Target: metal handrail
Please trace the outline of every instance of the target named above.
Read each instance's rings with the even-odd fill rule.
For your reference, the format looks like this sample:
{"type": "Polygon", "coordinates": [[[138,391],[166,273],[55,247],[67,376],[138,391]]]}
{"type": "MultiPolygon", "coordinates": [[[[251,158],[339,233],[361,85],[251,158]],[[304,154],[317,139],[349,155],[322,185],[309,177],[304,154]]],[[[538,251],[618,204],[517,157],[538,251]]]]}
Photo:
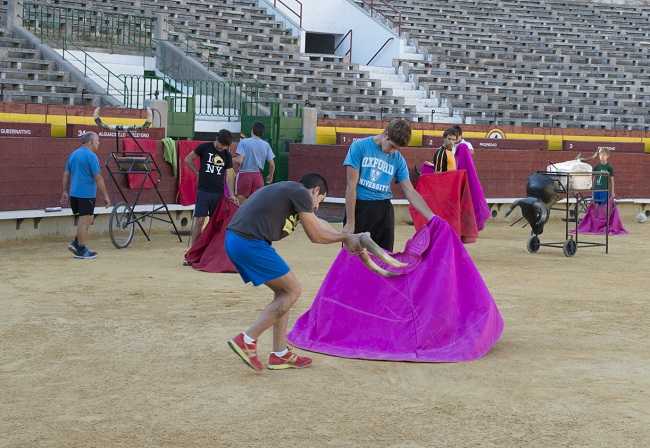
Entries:
{"type": "Polygon", "coordinates": [[[335,47],[334,52],[335,54],[338,49],[343,43],[349,35],[350,37],[350,43],[349,50],[345,53],[344,57],[350,56],[349,57],[349,62],[347,63],[351,64],[352,63],[352,59],[353,37],[353,31],[351,28],[343,37],[337,46],[335,47]]]}
{"type": "Polygon", "coordinates": [[[380,53],[387,45],[387,44],[393,40],[394,40],[394,37],[389,37],[379,49],[365,65],[370,65],[371,63],[380,53]]]}
{"type": "Polygon", "coordinates": [[[302,27],[303,15],[303,4],[301,1],[297,0],[292,0],[297,3],[299,7],[299,11],[296,11],[293,9],[286,3],[282,0],[273,0],[273,4],[276,9],[277,9],[277,3],[279,3],[286,8],[291,12],[298,17],[299,21],[299,25],[301,29],[302,27]]]}
{"type": "Polygon", "coordinates": [[[144,48],[151,47],[151,38],[153,34],[155,19],[151,17],[131,15],[116,13],[100,13],[96,10],[57,6],[45,5],[39,3],[25,2],[22,6],[22,21],[24,27],[38,35],[41,40],[45,39],[59,41],[64,39],[112,48],[116,46],[132,48],[144,48]]]}
{"type": "Polygon", "coordinates": [[[66,50],[70,59],[72,59],[83,65],[83,72],[85,77],[88,77],[88,71],[97,76],[101,81],[106,83],[106,95],[112,95],[111,90],[124,98],[128,97],[128,89],[125,82],[122,83],[122,90],[111,84],[111,74],[114,79],[120,79],[120,77],[114,73],[95,58],[84,50],[74,45],[67,43],[64,37],[63,43],[62,54],[63,59],[66,60],[66,50]],[[107,77],[105,78],[99,73],[93,69],[88,64],[88,59],[89,59],[107,72],[107,77]],[[83,53],[84,57],[83,61],[72,53],[70,51],[70,46],[76,51],[83,53]]]}
{"type": "Polygon", "coordinates": [[[195,98],[195,109],[198,116],[240,117],[243,104],[257,106],[260,102],[261,85],[257,84],[252,85],[238,82],[210,80],[178,80],[166,76],[158,77],[146,77],[139,75],[121,75],[130,93],[123,103],[126,107],[138,109],[144,107],[144,102],[148,99],[174,99],[175,106],[180,110],[185,110],[187,99],[191,97],[195,98]]]}
{"type": "Polygon", "coordinates": [[[388,2],[384,0],[361,0],[364,5],[368,5],[370,8],[371,17],[375,11],[379,15],[383,17],[388,20],[381,12],[375,9],[375,3],[385,6],[391,10],[398,15],[397,27],[397,31],[398,35],[401,35],[402,16],[401,12],[388,2]]]}

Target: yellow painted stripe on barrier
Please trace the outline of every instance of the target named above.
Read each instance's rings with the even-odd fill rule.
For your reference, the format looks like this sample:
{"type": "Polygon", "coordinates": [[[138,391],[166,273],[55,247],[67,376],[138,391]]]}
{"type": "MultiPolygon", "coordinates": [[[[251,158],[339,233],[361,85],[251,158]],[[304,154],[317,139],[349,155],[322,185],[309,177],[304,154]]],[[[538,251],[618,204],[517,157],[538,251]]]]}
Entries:
{"type": "MultiPolygon", "coordinates": [[[[516,133],[507,133],[508,139],[534,140],[547,140],[549,150],[562,150],[564,140],[577,141],[628,142],[643,142],[645,147],[645,152],[650,152],[650,138],[632,137],[573,135],[538,134],[516,133]]],[[[353,133],[375,135],[381,133],[384,129],[376,128],[331,127],[317,127],[317,144],[336,144],[336,132],[347,133],[353,133]]],[[[444,132],[441,130],[414,130],[409,146],[421,146],[423,135],[431,135],[441,137],[444,132]]],[[[464,133],[464,137],[471,141],[472,138],[486,138],[486,132],[470,131],[464,133]]]]}
{"type": "MultiPolygon", "coordinates": [[[[0,121],[23,123],[47,123],[51,124],[51,137],[66,137],[66,124],[73,124],[94,125],[94,121],[92,117],[86,116],[47,115],[34,114],[0,113],[0,121]]],[[[102,117],[103,121],[108,124],[135,125],[139,125],[146,120],[142,119],[115,117],[102,117]]]]}
{"type": "Polygon", "coordinates": [[[646,153],[650,153],[650,138],[645,138],[641,139],[644,144],[646,153]]]}
{"type": "Polygon", "coordinates": [[[316,136],[316,144],[327,145],[331,145],[336,144],[336,131],[334,127],[317,127],[316,136]]]}
{"type": "MultiPolygon", "coordinates": [[[[377,135],[382,133],[384,129],[378,128],[364,128],[342,127],[326,127],[322,126],[317,128],[316,141],[317,144],[330,145],[336,144],[336,134],[339,133],[366,134],[369,136],[377,135]]],[[[413,130],[409,144],[409,146],[422,146],[422,137],[425,131],[417,130],[413,130]]]]}
{"type": "Polygon", "coordinates": [[[12,113],[0,112],[0,121],[6,122],[25,123],[38,123],[40,124],[45,123],[45,115],[35,114],[18,114],[12,113]]]}

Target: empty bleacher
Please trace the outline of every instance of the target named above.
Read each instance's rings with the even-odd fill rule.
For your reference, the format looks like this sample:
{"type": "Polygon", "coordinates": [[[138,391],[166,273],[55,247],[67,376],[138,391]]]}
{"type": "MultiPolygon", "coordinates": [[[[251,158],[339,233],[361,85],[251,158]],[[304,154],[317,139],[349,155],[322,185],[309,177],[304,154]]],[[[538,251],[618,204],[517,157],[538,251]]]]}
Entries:
{"type": "Polygon", "coordinates": [[[84,92],[82,85],[70,79],[69,73],[58,70],[54,62],[43,58],[38,50],[30,48],[26,40],[17,38],[0,28],[0,101],[6,101],[28,103],[39,103],[73,105],[88,105],[98,103],[102,97],[84,92]]]}
{"type": "MultiPolygon", "coordinates": [[[[614,5],[582,0],[575,1],[553,0],[530,1],[524,0],[392,0],[388,2],[374,2],[374,8],[395,24],[399,23],[403,33],[417,44],[419,52],[427,55],[424,61],[403,60],[399,62],[417,83],[447,99],[451,105],[478,124],[500,124],[631,129],[647,129],[650,124],[647,112],[650,100],[650,7],[639,5],[614,5]],[[401,18],[395,11],[401,11],[401,18]]],[[[358,5],[367,8],[368,2],[357,0],[358,5]]]]}
{"type": "Polygon", "coordinates": [[[370,79],[368,73],[336,56],[301,53],[298,39],[254,0],[118,0],[89,0],[49,0],[47,4],[73,8],[87,8],[123,14],[147,15],[164,14],[167,18],[170,40],[198,59],[209,69],[225,79],[261,85],[267,100],[279,101],[288,108],[308,102],[317,105],[322,116],[339,118],[372,119],[395,116],[412,117],[416,107],[406,105],[403,98],[394,96],[391,89],[382,88],[380,80],[370,79]]]}

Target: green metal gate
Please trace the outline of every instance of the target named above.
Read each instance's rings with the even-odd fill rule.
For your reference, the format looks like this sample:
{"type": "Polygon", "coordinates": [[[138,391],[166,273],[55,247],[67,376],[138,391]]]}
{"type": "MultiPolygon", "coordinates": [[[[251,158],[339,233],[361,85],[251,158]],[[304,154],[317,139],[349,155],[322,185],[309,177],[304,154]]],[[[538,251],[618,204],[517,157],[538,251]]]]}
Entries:
{"type": "MultiPolygon", "coordinates": [[[[264,138],[271,146],[274,152],[276,165],[275,180],[278,181],[287,180],[288,176],[288,168],[289,146],[292,143],[301,142],[303,137],[302,132],[303,119],[302,114],[302,108],[297,107],[295,113],[295,117],[282,117],[279,103],[271,103],[269,109],[271,114],[267,115],[260,115],[260,104],[245,104],[242,106],[241,125],[242,132],[247,136],[252,135],[252,127],[255,122],[261,122],[266,128],[264,138]]],[[[264,174],[266,175],[268,168],[265,168],[264,174]]]]}
{"type": "Polygon", "coordinates": [[[174,138],[193,138],[195,125],[195,102],[194,97],[166,97],[165,99],[168,103],[168,121],[167,136],[174,138]]]}

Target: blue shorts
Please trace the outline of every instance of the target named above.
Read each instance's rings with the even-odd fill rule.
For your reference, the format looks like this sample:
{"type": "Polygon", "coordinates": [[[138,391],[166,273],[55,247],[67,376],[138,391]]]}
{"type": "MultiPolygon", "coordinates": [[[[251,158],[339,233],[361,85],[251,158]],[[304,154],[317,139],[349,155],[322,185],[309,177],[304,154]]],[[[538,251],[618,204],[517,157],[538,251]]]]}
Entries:
{"type": "Polygon", "coordinates": [[[255,240],[247,239],[232,231],[228,230],[225,237],[225,248],[228,256],[237,269],[245,283],[252,282],[255,287],[283,276],[290,272],[290,268],[269,243],[263,240],[255,240]]]}
{"type": "Polygon", "coordinates": [[[593,201],[597,204],[603,204],[607,203],[608,199],[608,191],[594,191],[593,194],[593,201]]]}

